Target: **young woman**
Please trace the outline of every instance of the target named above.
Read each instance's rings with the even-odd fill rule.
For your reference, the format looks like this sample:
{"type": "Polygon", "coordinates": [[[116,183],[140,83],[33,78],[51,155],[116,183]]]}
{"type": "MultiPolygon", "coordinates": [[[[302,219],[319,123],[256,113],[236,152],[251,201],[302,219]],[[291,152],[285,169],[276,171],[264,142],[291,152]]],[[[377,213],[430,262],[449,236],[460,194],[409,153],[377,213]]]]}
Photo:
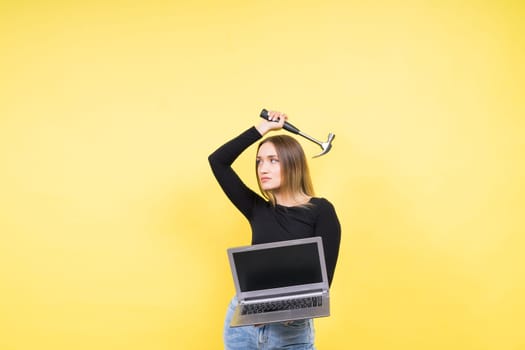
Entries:
{"type": "MultiPolygon", "coordinates": [[[[262,197],[246,186],[232,168],[232,164],[243,151],[272,130],[280,130],[287,118],[286,114],[275,111],[269,111],[269,120],[262,119],[258,125],[247,130],[222,146],[208,157],[214,175],[228,198],[249,221],[252,231],[252,244],[258,244],[316,236],[322,237],[329,282],[331,284],[333,278],[339,251],[341,230],[339,221],[333,206],[328,200],[315,196],[304,151],[295,138],[287,135],[275,135],[267,138],[259,143],[256,159],[256,174],[262,197]]],[[[315,349],[313,323],[311,319],[298,321],[232,328],[229,325],[237,301],[234,296],[228,308],[224,326],[224,341],[226,350],[273,349],[315,349]]]]}

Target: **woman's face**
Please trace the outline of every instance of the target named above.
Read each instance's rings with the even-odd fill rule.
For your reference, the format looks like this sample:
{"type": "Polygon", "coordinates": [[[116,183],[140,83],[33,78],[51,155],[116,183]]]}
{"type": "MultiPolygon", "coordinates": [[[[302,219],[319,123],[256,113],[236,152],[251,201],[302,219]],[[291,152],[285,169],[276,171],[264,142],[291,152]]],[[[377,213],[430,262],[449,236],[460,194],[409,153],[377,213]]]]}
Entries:
{"type": "Polygon", "coordinates": [[[281,185],[281,168],[278,156],[274,145],[270,142],[265,142],[259,148],[256,160],[257,164],[257,173],[261,187],[264,191],[278,190],[281,185]]]}

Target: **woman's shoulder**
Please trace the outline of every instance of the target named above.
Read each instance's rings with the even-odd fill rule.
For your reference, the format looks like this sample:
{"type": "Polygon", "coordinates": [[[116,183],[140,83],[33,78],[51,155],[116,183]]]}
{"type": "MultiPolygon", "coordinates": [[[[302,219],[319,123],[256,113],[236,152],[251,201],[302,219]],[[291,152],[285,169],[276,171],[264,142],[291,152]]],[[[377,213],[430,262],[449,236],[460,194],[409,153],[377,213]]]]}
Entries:
{"type": "Polygon", "coordinates": [[[310,203],[320,208],[333,208],[333,204],[327,199],[323,197],[313,197],[310,199],[310,203]]]}
{"type": "Polygon", "coordinates": [[[327,199],[323,197],[313,197],[310,202],[314,207],[314,213],[318,219],[323,218],[323,220],[328,219],[326,220],[331,220],[335,219],[337,222],[337,213],[334,205],[327,199]]]}

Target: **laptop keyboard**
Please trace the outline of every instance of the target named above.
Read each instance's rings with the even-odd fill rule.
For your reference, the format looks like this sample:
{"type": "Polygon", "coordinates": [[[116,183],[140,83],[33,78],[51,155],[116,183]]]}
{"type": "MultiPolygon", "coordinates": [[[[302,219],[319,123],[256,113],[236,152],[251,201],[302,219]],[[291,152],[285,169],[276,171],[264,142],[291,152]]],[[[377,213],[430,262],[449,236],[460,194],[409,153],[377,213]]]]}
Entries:
{"type": "Polygon", "coordinates": [[[306,308],[314,307],[318,307],[322,306],[322,296],[311,296],[309,297],[293,299],[288,299],[276,301],[272,301],[260,303],[252,303],[244,305],[241,312],[242,315],[269,312],[286,310],[306,308]]]}

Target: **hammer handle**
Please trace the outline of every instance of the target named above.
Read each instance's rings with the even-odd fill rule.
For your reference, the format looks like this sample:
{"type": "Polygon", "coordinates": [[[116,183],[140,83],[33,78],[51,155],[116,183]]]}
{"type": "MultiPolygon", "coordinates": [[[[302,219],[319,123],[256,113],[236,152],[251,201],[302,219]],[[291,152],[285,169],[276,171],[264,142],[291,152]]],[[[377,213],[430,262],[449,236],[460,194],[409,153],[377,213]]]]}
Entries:
{"type": "MultiPolygon", "coordinates": [[[[291,124],[285,121],[285,122],[283,126],[284,129],[295,134],[299,134],[300,132],[300,130],[291,124]]],[[[268,120],[269,117],[268,112],[266,109],[262,109],[261,114],[260,112],[260,117],[264,119],[268,120]]]]}

